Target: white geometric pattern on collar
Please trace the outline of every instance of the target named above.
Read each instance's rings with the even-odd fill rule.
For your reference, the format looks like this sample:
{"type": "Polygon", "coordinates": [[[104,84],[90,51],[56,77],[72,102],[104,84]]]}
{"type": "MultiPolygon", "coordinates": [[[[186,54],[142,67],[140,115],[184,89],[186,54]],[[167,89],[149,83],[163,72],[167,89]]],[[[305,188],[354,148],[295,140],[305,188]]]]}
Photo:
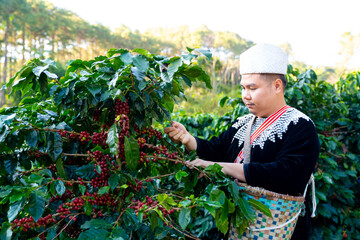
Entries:
{"type": "MultiPolygon", "coordinates": [[[[275,143],[275,137],[282,139],[283,135],[288,129],[289,124],[292,123],[297,124],[300,118],[302,118],[308,121],[311,121],[311,119],[303,113],[298,110],[294,108],[288,108],[284,114],[282,115],[273,123],[258,136],[253,142],[251,146],[254,147],[258,145],[262,149],[263,149],[265,142],[269,140],[275,143]]],[[[249,114],[242,117],[239,117],[237,122],[231,126],[238,129],[232,140],[238,139],[238,146],[240,146],[244,141],[246,131],[247,123],[253,115],[249,114]]],[[[259,127],[262,121],[257,124],[256,128],[259,127]]]]}

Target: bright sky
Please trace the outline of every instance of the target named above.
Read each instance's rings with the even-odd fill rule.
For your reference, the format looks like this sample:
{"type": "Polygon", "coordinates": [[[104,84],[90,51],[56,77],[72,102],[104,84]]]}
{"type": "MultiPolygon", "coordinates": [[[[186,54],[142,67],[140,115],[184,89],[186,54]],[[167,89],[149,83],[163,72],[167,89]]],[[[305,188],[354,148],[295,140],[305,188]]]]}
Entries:
{"type": "Polygon", "coordinates": [[[341,49],[341,35],[345,32],[360,34],[359,1],[354,0],[228,0],[144,0],[47,0],[58,7],[65,8],[74,12],[91,23],[100,23],[113,29],[122,24],[133,30],[143,31],[149,28],[162,27],[173,27],[185,25],[195,28],[204,24],[213,31],[229,31],[237,33],[242,37],[257,43],[262,42],[277,44],[290,43],[294,53],[294,58],[313,66],[325,65],[334,67],[340,60],[339,53],[341,49]]]}

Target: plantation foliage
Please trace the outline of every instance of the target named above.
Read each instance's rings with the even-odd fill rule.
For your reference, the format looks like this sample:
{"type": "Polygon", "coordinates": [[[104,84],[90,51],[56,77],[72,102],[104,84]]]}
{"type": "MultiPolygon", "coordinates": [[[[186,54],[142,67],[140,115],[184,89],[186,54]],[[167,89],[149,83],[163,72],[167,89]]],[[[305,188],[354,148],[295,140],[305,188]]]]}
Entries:
{"type": "MultiPolygon", "coordinates": [[[[49,70],[55,63],[49,60],[32,59],[6,85],[13,92],[20,91],[24,98],[17,107],[0,109],[0,206],[1,239],[207,239],[220,239],[227,233],[230,220],[241,231],[253,220],[255,207],[269,215],[268,208],[255,201],[245,201],[233,180],[221,174],[221,167],[217,165],[204,169],[189,169],[184,161],[196,158],[195,153],[186,153],[179,147],[168,142],[161,132],[153,127],[171,119],[181,121],[192,134],[208,138],[223,131],[238,117],[248,113],[240,99],[222,98],[219,105],[230,104],[234,110],[222,116],[206,114],[187,116],[185,112],[171,113],[178,100],[184,97],[183,83],[191,86],[194,81],[201,81],[210,89],[210,77],[195,63],[198,56],[212,57],[209,51],[188,49],[188,53],[172,58],[154,55],[143,49],[110,49],[105,56],[100,56],[91,61],[75,60],[69,63],[65,76],[60,79],[49,70]]],[[[316,125],[321,145],[321,153],[314,176],[316,181],[317,215],[313,222],[313,239],[357,239],[360,234],[359,184],[360,166],[360,73],[354,72],[342,78],[334,85],[318,79],[314,71],[310,70],[301,73],[289,66],[289,82],[286,92],[287,103],[309,115],[316,125]]]]}
{"type": "MultiPolygon", "coordinates": [[[[320,156],[314,175],[316,184],[317,215],[313,222],[313,239],[359,239],[360,233],[360,184],[359,180],[360,172],[360,72],[353,72],[342,78],[334,85],[322,80],[318,79],[314,71],[308,70],[301,74],[290,65],[288,70],[289,82],[285,95],[287,104],[300,110],[310,116],[316,126],[321,145],[320,156]]],[[[207,114],[199,114],[192,117],[181,114],[174,115],[175,119],[183,123],[192,134],[205,137],[217,135],[223,131],[238,117],[248,113],[240,98],[234,99],[225,97],[219,101],[219,105],[229,104],[233,106],[233,111],[219,117],[207,114]]]]}
{"type": "Polygon", "coordinates": [[[6,85],[13,92],[21,91],[23,98],[18,106],[0,109],[0,205],[1,239],[194,239],[201,238],[220,239],[228,230],[230,220],[242,232],[254,218],[255,208],[270,216],[270,211],[262,204],[254,200],[245,201],[233,180],[224,176],[218,164],[204,169],[188,168],[186,161],[196,158],[194,153],[185,153],[162,136],[161,132],[152,127],[155,122],[160,123],[170,119],[176,101],[183,97],[183,83],[191,86],[194,81],[200,81],[210,88],[210,78],[194,61],[200,54],[210,59],[211,53],[206,50],[188,49],[189,53],[169,58],[152,54],[142,49],[110,49],[105,56],[100,56],[91,61],[76,60],[69,63],[65,76],[60,79],[48,69],[54,65],[54,61],[34,59],[28,62],[6,85]]]}

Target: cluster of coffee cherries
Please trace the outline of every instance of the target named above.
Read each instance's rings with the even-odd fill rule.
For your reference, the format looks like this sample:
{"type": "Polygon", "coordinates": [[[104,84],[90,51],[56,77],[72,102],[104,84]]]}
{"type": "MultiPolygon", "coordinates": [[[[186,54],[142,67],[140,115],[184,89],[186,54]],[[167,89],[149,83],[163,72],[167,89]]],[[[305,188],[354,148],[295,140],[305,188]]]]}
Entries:
{"type": "Polygon", "coordinates": [[[122,102],[120,99],[116,99],[115,108],[115,116],[117,116],[121,114],[128,115],[130,111],[127,99],[126,102],[122,102]]]}
{"type": "Polygon", "coordinates": [[[49,224],[56,223],[56,221],[52,214],[48,214],[47,216],[40,218],[39,218],[37,222],[35,222],[32,216],[31,216],[27,218],[25,217],[21,219],[15,219],[11,226],[13,231],[16,228],[20,229],[22,231],[26,232],[30,230],[31,229],[33,229],[41,227],[45,227],[49,225],[49,224]]]}
{"type": "Polygon", "coordinates": [[[166,146],[164,145],[159,144],[158,146],[152,145],[151,144],[145,145],[145,139],[141,138],[138,138],[137,140],[141,149],[143,149],[144,150],[140,151],[140,156],[139,163],[143,163],[144,162],[148,163],[151,161],[155,162],[158,159],[155,157],[159,156],[163,156],[171,159],[175,159],[179,158],[179,156],[178,152],[169,152],[166,146]],[[147,151],[143,148],[147,147],[151,153],[146,154],[145,151],[147,151]],[[149,154],[152,154],[153,157],[149,157],[151,156],[149,154]]]}
{"type": "MultiPolygon", "coordinates": [[[[163,206],[159,205],[158,206],[158,201],[155,200],[148,196],[146,196],[145,199],[145,201],[143,201],[132,199],[133,204],[129,207],[135,210],[136,215],[137,215],[139,211],[146,211],[147,209],[151,209],[158,208],[162,213],[164,217],[165,217],[173,213],[174,211],[174,209],[166,210],[163,206]]],[[[146,214],[145,215],[144,213],[143,218],[146,218],[146,214]]]]}
{"type": "Polygon", "coordinates": [[[74,132],[69,132],[65,130],[61,129],[60,128],[57,132],[59,133],[61,137],[66,138],[73,140],[77,139],[78,138],[78,134],[74,132]]]}
{"type": "Polygon", "coordinates": [[[121,131],[120,129],[120,131],[118,139],[119,139],[118,146],[119,152],[119,156],[117,156],[121,159],[123,159],[125,155],[125,151],[124,146],[125,136],[128,136],[129,134],[129,119],[127,115],[123,114],[116,116],[116,121],[119,123],[121,131]]]}
{"type": "MultiPolygon", "coordinates": [[[[92,193],[87,192],[83,197],[87,199],[88,202],[92,205],[103,206],[107,206],[111,207],[116,206],[118,202],[116,199],[117,196],[114,194],[107,193],[100,195],[96,193],[90,194],[92,193]]],[[[99,213],[102,217],[102,213],[101,212],[96,213],[99,215],[99,213]]]]}
{"type": "Polygon", "coordinates": [[[107,147],[108,149],[108,146],[106,142],[107,138],[107,133],[104,131],[102,131],[99,133],[94,132],[92,136],[92,142],[93,144],[101,146],[106,149],[107,147]]]}
{"type": "Polygon", "coordinates": [[[95,109],[93,117],[93,119],[95,122],[99,122],[100,121],[100,117],[102,112],[100,109],[95,109]]]}
{"type": "Polygon", "coordinates": [[[150,138],[154,136],[155,136],[157,140],[163,139],[162,138],[162,133],[160,131],[156,130],[152,127],[145,127],[142,129],[140,129],[136,126],[134,126],[134,129],[138,135],[145,135],[149,137],[147,138],[150,138]]]}
{"type": "Polygon", "coordinates": [[[29,150],[28,153],[29,156],[32,156],[36,158],[40,158],[41,154],[39,150],[34,150],[36,151],[29,150]]]}
{"type": "Polygon", "coordinates": [[[50,170],[56,172],[57,171],[56,166],[56,164],[52,164],[47,168],[50,170]]]}
{"type": "MultiPolygon", "coordinates": [[[[77,239],[79,236],[84,230],[80,228],[80,226],[79,225],[75,223],[69,224],[67,222],[63,221],[59,223],[59,228],[57,229],[63,229],[66,234],[72,239],[77,239]]],[[[76,221],[76,217],[75,216],[71,216],[70,215],[69,220],[76,221]]],[[[44,240],[46,239],[45,237],[44,240]]]]}
{"type": "Polygon", "coordinates": [[[139,191],[141,190],[143,186],[143,182],[138,180],[139,179],[135,179],[136,184],[134,185],[130,182],[128,183],[130,184],[128,184],[130,188],[134,189],[135,191],[139,191]]]}
{"type": "Polygon", "coordinates": [[[91,136],[90,133],[89,133],[85,131],[81,131],[79,138],[79,139],[81,143],[86,143],[90,141],[91,140],[91,136]]]}
{"type": "Polygon", "coordinates": [[[97,150],[98,151],[94,151],[92,154],[93,157],[96,162],[94,165],[94,171],[98,176],[92,179],[91,181],[91,185],[96,188],[97,187],[107,186],[108,184],[108,180],[110,176],[110,171],[108,167],[107,161],[108,159],[110,163],[112,161],[112,157],[108,154],[104,155],[103,154],[101,151],[97,150]],[[100,174],[97,170],[97,166],[100,166],[101,172],[100,170],[100,174]]]}
{"type": "Polygon", "coordinates": [[[72,199],[74,196],[74,194],[72,190],[67,189],[64,194],[60,196],[58,195],[53,196],[49,201],[50,203],[52,202],[61,201],[65,202],[68,199],[72,199]]]}

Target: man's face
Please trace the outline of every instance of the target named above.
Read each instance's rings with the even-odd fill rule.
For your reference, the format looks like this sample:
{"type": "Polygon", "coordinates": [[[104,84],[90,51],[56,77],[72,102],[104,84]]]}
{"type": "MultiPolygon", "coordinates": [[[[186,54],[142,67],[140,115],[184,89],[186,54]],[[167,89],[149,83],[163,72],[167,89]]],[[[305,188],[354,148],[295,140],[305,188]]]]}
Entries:
{"type": "Polygon", "coordinates": [[[266,78],[266,76],[258,74],[243,74],[241,80],[240,84],[242,89],[242,99],[244,103],[248,108],[249,112],[259,117],[267,117],[274,112],[274,106],[276,99],[276,93],[274,85],[274,81],[266,78]]]}

